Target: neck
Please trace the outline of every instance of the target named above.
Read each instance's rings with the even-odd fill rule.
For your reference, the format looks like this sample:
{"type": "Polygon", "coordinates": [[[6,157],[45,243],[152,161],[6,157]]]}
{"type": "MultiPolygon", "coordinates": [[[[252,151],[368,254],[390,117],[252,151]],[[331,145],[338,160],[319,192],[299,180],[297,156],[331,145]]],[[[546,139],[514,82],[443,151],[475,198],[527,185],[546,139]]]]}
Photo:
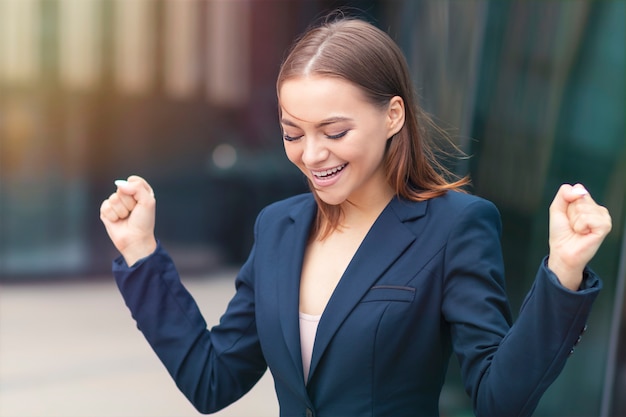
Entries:
{"type": "Polygon", "coordinates": [[[358,200],[352,199],[347,200],[341,205],[342,211],[342,217],[340,223],[340,228],[358,228],[365,227],[369,228],[387,206],[395,194],[389,187],[368,198],[358,200]]]}
{"type": "Polygon", "coordinates": [[[329,217],[326,217],[322,212],[318,211],[315,224],[311,231],[312,232],[310,238],[314,240],[325,240],[330,234],[352,230],[356,230],[369,229],[374,222],[389,203],[395,195],[394,190],[385,182],[382,186],[371,188],[366,192],[355,194],[338,206],[327,206],[316,196],[319,205],[324,206],[329,217]]]}

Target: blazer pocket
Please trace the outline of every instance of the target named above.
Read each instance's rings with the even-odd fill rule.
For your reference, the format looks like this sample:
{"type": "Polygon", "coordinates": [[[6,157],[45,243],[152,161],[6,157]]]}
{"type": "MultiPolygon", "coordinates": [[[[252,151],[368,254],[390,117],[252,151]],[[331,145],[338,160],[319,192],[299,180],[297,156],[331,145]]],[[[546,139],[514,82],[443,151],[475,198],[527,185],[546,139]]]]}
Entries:
{"type": "Polygon", "coordinates": [[[387,285],[380,285],[378,286],[371,287],[367,294],[363,297],[362,302],[389,301],[411,302],[414,301],[416,289],[412,287],[387,285]]]}

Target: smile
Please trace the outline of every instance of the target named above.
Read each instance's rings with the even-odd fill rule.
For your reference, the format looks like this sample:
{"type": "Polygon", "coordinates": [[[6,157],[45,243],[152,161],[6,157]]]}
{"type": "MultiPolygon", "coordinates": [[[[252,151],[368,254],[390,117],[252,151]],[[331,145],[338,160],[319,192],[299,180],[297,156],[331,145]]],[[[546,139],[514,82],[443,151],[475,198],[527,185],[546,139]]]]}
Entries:
{"type": "Polygon", "coordinates": [[[318,178],[328,178],[333,176],[344,169],[347,165],[347,163],[344,164],[334,168],[322,171],[311,171],[314,176],[318,178]]]}

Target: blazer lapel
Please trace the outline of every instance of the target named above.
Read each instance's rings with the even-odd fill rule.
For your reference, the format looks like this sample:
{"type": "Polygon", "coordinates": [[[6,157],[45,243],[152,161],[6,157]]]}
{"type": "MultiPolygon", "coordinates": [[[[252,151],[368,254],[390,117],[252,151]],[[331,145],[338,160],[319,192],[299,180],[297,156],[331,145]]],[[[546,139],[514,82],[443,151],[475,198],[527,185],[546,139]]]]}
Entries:
{"type": "Polygon", "coordinates": [[[356,306],[361,299],[373,285],[416,238],[416,237],[402,222],[424,215],[427,203],[410,203],[394,198],[380,215],[366,236],[343,275],[331,297],[324,311],[319,324],[314,345],[309,376],[309,381],[314,373],[319,362],[330,341],[345,319],[356,306]]]}
{"type": "Polygon", "coordinates": [[[280,242],[279,252],[284,254],[284,262],[280,262],[276,267],[278,299],[279,316],[286,344],[300,380],[304,384],[304,378],[301,354],[299,324],[299,295],[300,279],[305,249],[316,208],[315,200],[311,197],[305,204],[295,207],[290,214],[292,224],[286,228],[280,242]]]}

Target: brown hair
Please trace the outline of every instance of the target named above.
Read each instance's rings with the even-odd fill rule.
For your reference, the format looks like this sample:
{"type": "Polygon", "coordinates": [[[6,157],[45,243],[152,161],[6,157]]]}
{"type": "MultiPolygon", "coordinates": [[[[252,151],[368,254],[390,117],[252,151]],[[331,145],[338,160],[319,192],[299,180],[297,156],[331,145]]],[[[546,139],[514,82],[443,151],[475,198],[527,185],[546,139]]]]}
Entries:
{"type": "MultiPolygon", "coordinates": [[[[440,150],[431,139],[431,133],[444,133],[419,106],[405,57],[395,42],[384,32],[368,22],[355,18],[339,17],[325,22],[308,30],[295,43],[281,66],[277,81],[277,93],[284,81],[291,78],[311,74],[338,77],[354,83],[374,105],[387,106],[391,97],[398,96],[403,99],[405,106],[405,122],[400,131],[388,141],[384,162],[387,178],[397,196],[414,201],[422,201],[443,195],[449,190],[459,190],[470,182],[468,177],[458,178],[442,165],[436,156],[440,150]]],[[[309,181],[310,187],[318,204],[317,216],[312,235],[322,239],[339,226],[341,219],[341,208],[324,203],[318,197],[309,181]]],[[[446,142],[455,150],[459,150],[445,134],[446,142]]]]}

